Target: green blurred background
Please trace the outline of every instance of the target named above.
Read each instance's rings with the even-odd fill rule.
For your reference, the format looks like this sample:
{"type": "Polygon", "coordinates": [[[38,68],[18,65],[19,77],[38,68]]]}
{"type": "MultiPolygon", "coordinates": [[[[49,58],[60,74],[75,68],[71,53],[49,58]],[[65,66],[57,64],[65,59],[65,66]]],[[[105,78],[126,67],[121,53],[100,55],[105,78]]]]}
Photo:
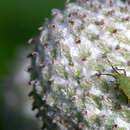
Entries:
{"type": "MultiPolygon", "coordinates": [[[[16,58],[18,58],[18,50],[20,50],[20,48],[24,48],[24,50],[31,48],[27,43],[28,39],[37,35],[38,35],[37,27],[42,26],[44,22],[44,18],[52,16],[51,15],[51,9],[53,8],[57,8],[62,9],[64,6],[65,0],[0,0],[0,109],[0,130],[35,130],[39,129],[38,123],[31,119],[24,116],[20,110],[22,103],[22,94],[21,96],[19,90],[16,89],[16,85],[12,84],[12,77],[11,72],[16,71],[14,65],[16,58]],[[9,94],[7,94],[8,90],[10,93],[10,91],[16,93],[16,94],[13,99],[18,99],[18,102],[17,107],[13,108],[9,107],[5,101],[5,98],[10,98],[9,94]]],[[[17,62],[22,62],[20,58],[17,62]]]]}

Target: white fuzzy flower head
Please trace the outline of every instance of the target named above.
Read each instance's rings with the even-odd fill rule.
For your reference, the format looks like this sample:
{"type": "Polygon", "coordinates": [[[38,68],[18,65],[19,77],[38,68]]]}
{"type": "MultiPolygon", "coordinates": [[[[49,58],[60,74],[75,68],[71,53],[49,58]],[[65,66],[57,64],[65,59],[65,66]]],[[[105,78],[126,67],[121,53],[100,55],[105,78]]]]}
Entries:
{"type": "Polygon", "coordinates": [[[68,130],[72,129],[75,130],[94,130],[101,129],[99,130],[115,129],[130,130],[130,109],[127,103],[127,96],[118,89],[119,85],[116,84],[115,79],[111,76],[97,76],[96,73],[105,73],[109,74],[113,73],[111,65],[125,70],[128,78],[130,75],[130,2],[123,2],[119,0],[78,0],[74,3],[66,2],[66,6],[64,10],[52,9],[52,20],[46,20],[44,26],[39,28],[41,32],[39,36],[33,40],[34,46],[34,51],[37,55],[32,54],[31,57],[32,61],[31,80],[39,82],[38,86],[34,82],[32,91],[30,94],[34,99],[33,109],[38,109],[37,117],[41,117],[43,121],[43,129],[68,130]]]}

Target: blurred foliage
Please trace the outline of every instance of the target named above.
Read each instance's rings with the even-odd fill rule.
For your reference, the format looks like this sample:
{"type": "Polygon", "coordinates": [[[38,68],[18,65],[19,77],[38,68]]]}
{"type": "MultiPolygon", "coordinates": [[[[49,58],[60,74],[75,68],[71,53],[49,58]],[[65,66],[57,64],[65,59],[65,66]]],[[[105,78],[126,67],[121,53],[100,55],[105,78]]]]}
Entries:
{"type": "Polygon", "coordinates": [[[120,1],[126,2],[128,0],[122,0],[120,1]]]}
{"type": "Polygon", "coordinates": [[[36,29],[43,24],[43,22],[45,17],[50,17],[52,7],[53,8],[60,8],[64,7],[64,4],[65,0],[36,0],[38,1],[32,0],[14,0],[12,1],[8,0],[4,0],[0,2],[0,17],[1,15],[0,24],[0,69],[0,76],[1,76],[10,70],[11,66],[11,62],[13,57],[15,57],[15,53],[18,47],[19,47],[22,45],[26,46],[25,45],[30,37],[37,35],[38,33],[36,29]]]}

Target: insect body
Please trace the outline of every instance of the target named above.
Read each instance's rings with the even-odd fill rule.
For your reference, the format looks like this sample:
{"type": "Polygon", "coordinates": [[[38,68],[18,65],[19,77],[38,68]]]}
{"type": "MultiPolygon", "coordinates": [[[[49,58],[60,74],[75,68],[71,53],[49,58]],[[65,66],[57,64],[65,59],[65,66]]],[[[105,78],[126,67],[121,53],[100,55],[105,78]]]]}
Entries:
{"type": "Polygon", "coordinates": [[[130,100],[130,77],[123,76],[121,75],[118,80],[119,84],[119,87],[124,93],[128,98],[129,102],[130,100]]]}
{"type": "Polygon", "coordinates": [[[106,75],[114,77],[116,80],[117,85],[119,90],[121,90],[128,98],[128,104],[130,101],[130,76],[129,78],[126,74],[126,71],[123,69],[119,69],[116,67],[114,67],[111,65],[114,72],[111,74],[105,74],[101,73],[97,74],[97,76],[104,75],[106,75]],[[123,74],[119,72],[119,70],[124,72],[123,73],[123,74]]]}

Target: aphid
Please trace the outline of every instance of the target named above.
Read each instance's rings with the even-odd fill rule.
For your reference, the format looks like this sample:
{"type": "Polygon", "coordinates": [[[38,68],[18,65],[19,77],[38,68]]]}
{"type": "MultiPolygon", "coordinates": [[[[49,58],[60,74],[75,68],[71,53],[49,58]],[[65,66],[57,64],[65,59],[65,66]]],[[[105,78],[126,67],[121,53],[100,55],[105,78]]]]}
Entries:
{"type": "MultiPolygon", "coordinates": [[[[113,67],[111,64],[113,71],[113,73],[111,74],[106,74],[100,73],[96,74],[98,77],[102,75],[106,75],[111,76],[116,79],[116,83],[119,90],[121,90],[124,94],[124,95],[128,97],[128,104],[130,101],[130,77],[127,76],[126,73],[125,69],[118,69],[117,67],[113,67]],[[123,71],[123,74],[119,72],[119,71],[123,71]]],[[[110,61],[109,62],[110,64],[110,61]]]]}

